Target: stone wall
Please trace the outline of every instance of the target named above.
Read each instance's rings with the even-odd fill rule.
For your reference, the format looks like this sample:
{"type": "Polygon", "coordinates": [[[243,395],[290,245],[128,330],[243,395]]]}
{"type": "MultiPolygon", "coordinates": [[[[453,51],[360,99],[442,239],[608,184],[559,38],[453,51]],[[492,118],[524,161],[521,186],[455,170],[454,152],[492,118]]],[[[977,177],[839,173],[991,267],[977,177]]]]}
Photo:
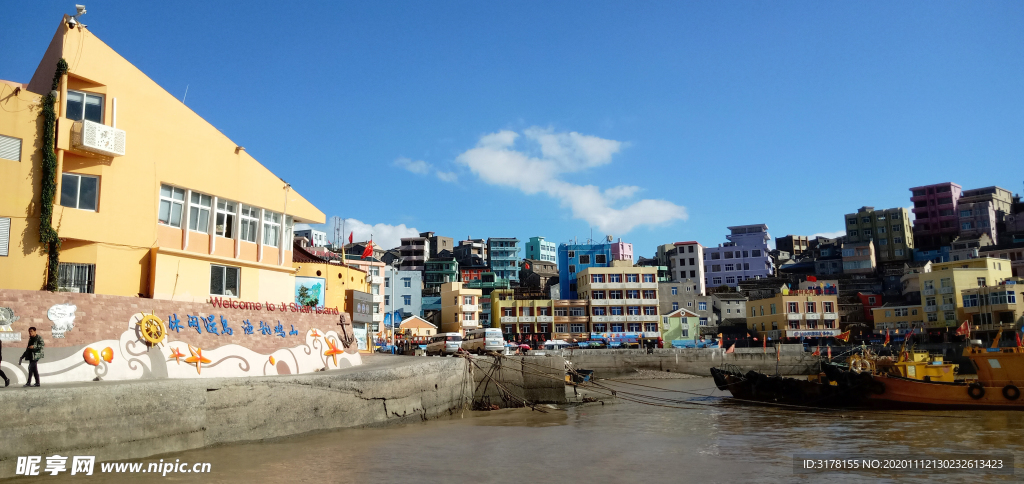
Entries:
{"type": "MultiPolygon", "coordinates": [[[[279,303],[275,310],[251,310],[217,307],[212,304],[106,295],[0,289],[0,307],[9,307],[19,319],[12,326],[13,330],[21,333],[21,342],[28,341],[27,329],[34,325],[44,339],[47,349],[65,347],[81,347],[103,340],[117,339],[128,328],[132,316],[138,313],[154,313],[167,324],[177,320],[182,329],[168,331],[172,339],[198,347],[209,348],[236,344],[261,353],[269,353],[279,348],[299,344],[308,330],[317,329],[322,332],[332,330],[345,335],[352,335],[351,324],[346,323],[343,334],[339,315],[281,311],[279,303]],[[48,309],[57,304],[72,304],[76,306],[73,330],[65,332],[64,338],[54,338],[51,329],[53,324],[47,317],[48,309]],[[208,331],[207,322],[198,317],[210,318],[212,314],[215,334],[208,331]],[[272,334],[266,335],[261,332],[261,321],[267,324],[272,334]],[[247,321],[252,327],[252,335],[243,331],[247,321]],[[273,331],[280,322],[284,337],[273,331]],[[199,328],[189,326],[189,316],[195,317],[192,321],[199,328]],[[225,321],[232,334],[225,334],[224,326],[225,321]]],[[[4,343],[8,346],[25,346],[9,342],[4,343]]]]}
{"type": "Polygon", "coordinates": [[[521,406],[521,402],[525,400],[531,404],[543,403],[557,404],[566,402],[564,378],[565,373],[564,359],[558,356],[505,356],[501,357],[473,356],[474,402],[480,406],[495,405],[501,408],[521,406]]]}
{"type": "Polygon", "coordinates": [[[95,382],[26,389],[10,389],[4,392],[4,418],[0,420],[0,478],[13,476],[18,456],[95,456],[97,461],[126,460],[214,445],[290,436],[309,432],[350,427],[377,426],[430,419],[466,411],[472,396],[472,381],[465,358],[439,358],[382,357],[361,367],[302,375],[272,376],[267,377],[137,381],[129,382],[95,382]]]}
{"type": "Polygon", "coordinates": [[[786,375],[805,375],[817,372],[818,358],[802,351],[783,351],[777,361],[775,353],[770,348],[766,354],[760,347],[755,351],[751,348],[741,352],[738,348],[735,353],[727,354],[721,349],[656,349],[652,355],[643,350],[590,350],[539,351],[530,353],[541,353],[558,354],[570,362],[577,368],[594,370],[594,378],[612,378],[625,375],[635,374],[638,369],[692,374],[702,376],[710,376],[710,368],[728,364],[736,366],[743,370],[755,370],[775,375],[777,367],[779,373],[786,375]]]}

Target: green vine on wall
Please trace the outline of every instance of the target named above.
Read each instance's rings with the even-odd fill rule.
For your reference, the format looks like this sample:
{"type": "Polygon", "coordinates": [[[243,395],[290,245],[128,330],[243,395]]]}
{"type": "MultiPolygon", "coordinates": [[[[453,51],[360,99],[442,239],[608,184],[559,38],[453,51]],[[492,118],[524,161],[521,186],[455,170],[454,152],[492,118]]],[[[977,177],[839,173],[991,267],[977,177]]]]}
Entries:
{"type": "Polygon", "coordinates": [[[63,58],[58,61],[52,84],[51,91],[43,99],[42,113],[44,121],[42,140],[43,173],[40,218],[40,240],[48,256],[48,267],[46,283],[46,290],[56,291],[58,287],[60,239],[52,224],[53,204],[56,197],[57,177],[57,162],[55,136],[57,116],[55,106],[57,99],[53,92],[59,90],[61,80],[69,67],[63,58]]]}

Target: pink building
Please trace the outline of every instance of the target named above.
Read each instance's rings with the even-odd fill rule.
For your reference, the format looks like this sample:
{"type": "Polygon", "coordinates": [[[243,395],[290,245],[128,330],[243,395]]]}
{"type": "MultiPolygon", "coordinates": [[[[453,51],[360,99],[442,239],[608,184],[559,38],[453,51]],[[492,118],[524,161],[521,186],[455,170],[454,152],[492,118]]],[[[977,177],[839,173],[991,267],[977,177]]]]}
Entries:
{"type": "Polygon", "coordinates": [[[957,184],[949,182],[938,184],[911,188],[913,206],[912,210],[915,216],[913,229],[916,248],[931,249],[949,245],[960,233],[959,216],[957,209],[958,201],[961,195],[962,187],[957,184]]]}
{"type": "Polygon", "coordinates": [[[633,260],[633,247],[631,243],[623,243],[620,237],[617,242],[611,243],[612,260],[633,260]]]}

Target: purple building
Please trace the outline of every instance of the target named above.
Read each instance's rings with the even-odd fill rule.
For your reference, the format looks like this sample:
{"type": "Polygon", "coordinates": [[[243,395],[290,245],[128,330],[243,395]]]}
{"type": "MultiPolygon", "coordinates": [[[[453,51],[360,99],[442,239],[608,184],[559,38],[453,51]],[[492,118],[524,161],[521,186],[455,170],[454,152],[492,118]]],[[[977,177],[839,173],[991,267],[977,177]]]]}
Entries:
{"type": "Polygon", "coordinates": [[[724,285],[735,287],[743,280],[771,277],[774,273],[773,263],[770,257],[768,243],[771,239],[766,224],[755,224],[729,227],[730,234],[726,236],[729,242],[704,249],[705,287],[712,288],[724,285]]]}
{"type": "Polygon", "coordinates": [[[916,248],[927,250],[935,249],[942,246],[947,246],[959,235],[960,227],[957,206],[962,190],[961,185],[949,182],[938,184],[911,188],[912,195],[911,200],[915,217],[913,230],[916,248]]]}

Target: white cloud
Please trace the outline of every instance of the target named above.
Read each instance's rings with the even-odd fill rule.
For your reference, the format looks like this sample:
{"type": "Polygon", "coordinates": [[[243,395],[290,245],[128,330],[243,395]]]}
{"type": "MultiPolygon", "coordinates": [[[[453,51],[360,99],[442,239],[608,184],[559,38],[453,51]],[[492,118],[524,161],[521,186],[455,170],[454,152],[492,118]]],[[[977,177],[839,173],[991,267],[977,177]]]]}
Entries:
{"type": "Polygon", "coordinates": [[[440,180],[451,183],[458,181],[458,175],[454,172],[448,172],[436,171],[436,175],[440,180]]]}
{"type": "Polygon", "coordinates": [[[414,160],[403,157],[398,157],[393,163],[395,166],[403,168],[410,172],[422,175],[428,174],[432,168],[430,164],[422,160],[414,160]]]}
{"type": "Polygon", "coordinates": [[[611,163],[612,157],[625,146],[622,142],[572,132],[559,134],[548,128],[531,127],[519,133],[507,130],[482,136],[475,147],[459,155],[455,162],[465,165],[483,181],[489,184],[516,188],[529,195],[543,193],[560,200],[562,206],[570,209],[574,217],[583,220],[607,234],[625,234],[637,226],[666,224],[676,220],[686,220],[688,216],[685,207],[663,200],[646,199],[618,208],[614,206],[617,202],[632,198],[642,188],[635,186],[617,186],[603,190],[593,185],[575,185],[559,178],[563,175],[582,171],[611,163]],[[526,141],[519,146],[516,150],[516,143],[521,139],[526,141]]]}
{"type": "MultiPolygon", "coordinates": [[[[413,237],[418,236],[419,232],[416,228],[408,227],[404,224],[394,225],[379,223],[373,225],[352,218],[344,219],[338,218],[337,226],[344,231],[339,242],[348,243],[349,232],[353,233],[353,241],[360,242],[370,240],[372,235],[373,243],[383,249],[394,248],[400,246],[400,239],[404,237],[413,237]]],[[[315,229],[327,232],[327,239],[333,243],[335,235],[334,219],[329,217],[328,223],[311,225],[305,224],[296,224],[295,230],[300,230],[311,227],[315,229]]]]}
{"type": "Polygon", "coordinates": [[[846,235],[846,232],[842,230],[838,231],[830,232],[823,232],[812,234],[809,238],[823,237],[828,238],[835,238],[846,235]]]}

